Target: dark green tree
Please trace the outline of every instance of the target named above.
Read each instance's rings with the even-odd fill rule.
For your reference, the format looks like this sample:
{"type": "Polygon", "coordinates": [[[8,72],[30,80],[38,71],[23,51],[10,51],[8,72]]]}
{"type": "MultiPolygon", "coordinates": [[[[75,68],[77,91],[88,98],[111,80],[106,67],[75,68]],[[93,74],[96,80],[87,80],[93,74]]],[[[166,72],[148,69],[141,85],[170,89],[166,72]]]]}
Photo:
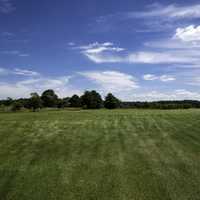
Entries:
{"type": "Polygon", "coordinates": [[[81,98],[77,95],[76,94],[74,95],[69,99],[70,107],[81,107],[81,98]]]}
{"type": "Polygon", "coordinates": [[[115,97],[112,93],[108,93],[106,97],[105,96],[104,107],[108,109],[113,109],[121,107],[120,106],[120,100],[115,97]]]}
{"type": "Polygon", "coordinates": [[[40,97],[37,93],[31,93],[31,98],[29,100],[28,105],[34,112],[38,109],[42,107],[42,101],[40,97]]]}
{"type": "Polygon", "coordinates": [[[103,104],[103,99],[102,101],[101,95],[94,90],[90,91],[87,91],[83,94],[81,98],[81,102],[83,107],[89,109],[97,109],[101,108],[103,104]]]}
{"type": "Polygon", "coordinates": [[[20,111],[23,107],[23,105],[19,102],[18,101],[14,101],[12,105],[11,109],[13,112],[20,111]]]}
{"type": "Polygon", "coordinates": [[[56,107],[58,102],[58,97],[53,90],[49,89],[50,90],[47,90],[43,92],[41,98],[43,102],[43,106],[46,107],[56,107]]]}
{"type": "Polygon", "coordinates": [[[13,104],[14,102],[14,100],[12,98],[8,97],[5,101],[4,99],[4,104],[5,106],[9,106],[13,104]]]}
{"type": "Polygon", "coordinates": [[[59,99],[58,98],[58,102],[57,106],[58,108],[62,108],[69,107],[70,103],[69,104],[70,97],[65,97],[67,98],[59,99]]]}

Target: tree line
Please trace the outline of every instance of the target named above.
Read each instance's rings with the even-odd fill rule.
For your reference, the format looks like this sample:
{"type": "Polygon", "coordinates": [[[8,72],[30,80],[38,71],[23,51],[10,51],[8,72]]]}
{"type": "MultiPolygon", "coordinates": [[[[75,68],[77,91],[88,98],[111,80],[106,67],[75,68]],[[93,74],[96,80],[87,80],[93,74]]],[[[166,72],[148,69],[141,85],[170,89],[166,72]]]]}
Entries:
{"type": "Polygon", "coordinates": [[[5,100],[0,100],[0,104],[1,108],[6,107],[10,107],[12,111],[17,111],[22,109],[23,108],[29,109],[33,111],[40,110],[38,109],[45,108],[59,108],[72,107],[76,108],[95,109],[99,109],[104,107],[108,109],[112,109],[119,108],[121,104],[121,101],[112,94],[110,93],[105,97],[104,101],[101,96],[98,92],[94,90],[90,91],[86,91],[83,95],[79,96],[75,94],[72,97],[60,98],[57,95],[52,89],[50,89],[45,91],[41,94],[41,96],[36,93],[32,93],[30,94],[30,98],[22,98],[13,100],[12,98],[8,98],[5,100]]]}
{"type": "Polygon", "coordinates": [[[42,108],[60,108],[71,107],[76,108],[93,109],[108,108],[106,109],[125,108],[138,108],[161,109],[181,109],[196,108],[200,108],[200,101],[189,100],[179,101],[168,101],[146,102],[125,102],[121,101],[111,93],[107,94],[104,101],[101,96],[98,92],[94,90],[90,91],[85,91],[83,95],[79,96],[75,94],[72,97],[60,98],[57,95],[52,89],[48,89],[41,94],[41,96],[36,93],[31,93],[29,98],[23,98],[12,100],[14,99],[8,98],[5,100],[0,100],[0,106],[1,110],[4,108],[9,108],[13,111],[17,111],[23,109],[23,108],[33,110],[31,111],[36,111],[42,108]]]}

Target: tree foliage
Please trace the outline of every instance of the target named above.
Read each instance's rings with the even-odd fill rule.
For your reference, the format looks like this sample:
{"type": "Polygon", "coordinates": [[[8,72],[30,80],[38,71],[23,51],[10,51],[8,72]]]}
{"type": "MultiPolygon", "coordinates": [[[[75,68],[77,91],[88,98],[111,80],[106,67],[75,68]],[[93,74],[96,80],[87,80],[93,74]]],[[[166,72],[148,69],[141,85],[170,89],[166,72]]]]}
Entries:
{"type": "Polygon", "coordinates": [[[81,102],[83,107],[89,109],[97,109],[101,108],[103,104],[103,99],[102,101],[101,95],[94,90],[90,91],[85,91],[85,92],[81,97],[81,102]]]}
{"type": "Polygon", "coordinates": [[[74,95],[69,99],[70,107],[81,107],[81,98],[77,95],[76,94],[74,95]]]}
{"type": "Polygon", "coordinates": [[[55,93],[54,90],[49,89],[49,90],[44,91],[42,94],[41,98],[43,102],[43,106],[46,107],[56,107],[58,102],[58,97],[55,93]]]}
{"type": "Polygon", "coordinates": [[[40,108],[42,107],[42,101],[40,97],[37,93],[31,93],[31,98],[30,98],[28,103],[29,105],[28,106],[34,111],[35,111],[40,108]]]}
{"type": "Polygon", "coordinates": [[[108,109],[113,109],[121,107],[120,106],[120,100],[115,97],[112,93],[109,93],[105,98],[104,107],[108,109]]]}

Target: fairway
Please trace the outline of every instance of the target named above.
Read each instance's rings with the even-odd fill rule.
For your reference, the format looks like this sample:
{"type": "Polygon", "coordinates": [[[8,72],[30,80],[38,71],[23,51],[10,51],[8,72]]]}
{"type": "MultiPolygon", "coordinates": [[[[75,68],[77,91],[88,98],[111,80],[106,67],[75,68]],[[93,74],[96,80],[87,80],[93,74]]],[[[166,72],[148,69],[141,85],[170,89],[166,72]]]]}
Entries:
{"type": "Polygon", "coordinates": [[[69,111],[65,110],[57,111],[26,112],[16,113],[0,113],[0,200],[7,200],[200,200],[200,110],[151,110],[123,109],[121,110],[91,110],[69,111]]]}

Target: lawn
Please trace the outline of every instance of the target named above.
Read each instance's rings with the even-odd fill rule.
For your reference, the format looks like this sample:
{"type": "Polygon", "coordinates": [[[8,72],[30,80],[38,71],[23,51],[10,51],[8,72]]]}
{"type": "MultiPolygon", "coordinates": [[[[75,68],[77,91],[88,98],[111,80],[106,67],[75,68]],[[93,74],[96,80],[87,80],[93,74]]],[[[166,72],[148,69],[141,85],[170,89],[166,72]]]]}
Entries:
{"type": "Polygon", "coordinates": [[[44,111],[33,113],[0,113],[0,200],[108,200],[200,200],[200,110],[131,110],[125,110],[63,111],[44,111]]]}

